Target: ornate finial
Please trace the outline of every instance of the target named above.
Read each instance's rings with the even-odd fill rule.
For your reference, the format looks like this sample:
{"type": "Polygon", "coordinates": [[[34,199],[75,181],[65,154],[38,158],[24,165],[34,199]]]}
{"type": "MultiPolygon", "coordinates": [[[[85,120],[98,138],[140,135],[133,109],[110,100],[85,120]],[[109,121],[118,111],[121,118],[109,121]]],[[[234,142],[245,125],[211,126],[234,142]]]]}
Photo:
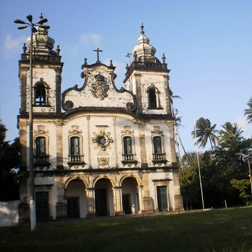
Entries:
{"type": "Polygon", "coordinates": [[[96,50],[92,50],[97,52],[97,59],[96,63],[100,63],[99,56],[99,52],[102,52],[102,49],[101,51],[98,47],[96,50]]]}
{"type": "Polygon", "coordinates": [[[57,45],[57,47],[56,52],[58,56],[60,52],[60,50],[59,45],[57,45]]]}
{"type": "Polygon", "coordinates": [[[25,42],[22,48],[23,49],[23,53],[25,53],[27,49],[26,44],[25,42]]]}
{"type": "Polygon", "coordinates": [[[84,65],[87,65],[87,58],[84,58],[84,65]]]}
{"type": "Polygon", "coordinates": [[[113,67],[113,63],[111,59],[110,62],[110,66],[113,67]]]}
{"type": "Polygon", "coordinates": [[[39,18],[42,19],[43,19],[43,14],[41,13],[39,18]]]}
{"type": "Polygon", "coordinates": [[[165,63],[166,58],[164,52],[162,56],[163,63],[165,63]]]}
{"type": "Polygon", "coordinates": [[[142,22],[141,22],[140,26],[141,30],[141,33],[144,34],[144,29],[143,31],[144,27],[144,26],[142,22]]]}

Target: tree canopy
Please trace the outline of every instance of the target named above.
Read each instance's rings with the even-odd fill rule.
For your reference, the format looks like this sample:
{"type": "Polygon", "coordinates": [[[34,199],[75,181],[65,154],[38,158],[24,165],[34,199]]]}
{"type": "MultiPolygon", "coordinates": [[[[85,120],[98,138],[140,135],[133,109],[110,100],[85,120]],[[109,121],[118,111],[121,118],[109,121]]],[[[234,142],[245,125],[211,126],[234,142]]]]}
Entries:
{"type": "Polygon", "coordinates": [[[216,130],[216,123],[212,127],[211,121],[202,117],[196,122],[196,130],[192,131],[192,136],[198,138],[196,144],[200,144],[201,147],[205,147],[208,141],[214,143],[208,151],[198,153],[200,166],[197,165],[197,152],[192,152],[181,159],[181,168],[179,172],[181,191],[184,201],[184,207],[188,209],[202,208],[200,185],[199,182],[199,167],[200,167],[205,207],[207,208],[214,207],[236,206],[252,204],[250,183],[252,182],[249,166],[251,162],[252,152],[252,139],[245,139],[242,135],[243,132],[236,123],[227,122],[222,125],[220,131],[216,130]],[[248,161],[243,158],[244,155],[249,157],[248,161]],[[188,162],[188,157],[191,162],[188,162]]]}
{"type": "Polygon", "coordinates": [[[252,97],[251,97],[248,102],[248,104],[247,102],[248,107],[249,108],[245,109],[245,116],[247,116],[248,123],[252,123],[252,97]]]}
{"type": "Polygon", "coordinates": [[[10,141],[5,141],[7,129],[5,125],[3,124],[1,120],[0,121],[0,201],[4,201],[15,200],[19,198],[19,192],[18,175],[13,168],[18,168],[20,163],[20,147],[19,138],[16,138],[11,144],[10,141]]]}
{"type": "Polygon", "coordinates": [[[200,117],[196,122],[195,129],[191,132],[193,138],[197,138],[196,145],[199,145],[199,147],[203,147],[204,148],[208,142],[209,141],[212,148],[213,148],[213,145],[216,146],[217,136],[216,137],[217,130],[215,130],[216,124],[212,125],[211,124],[210,120],[202,117],[200,117]]]}

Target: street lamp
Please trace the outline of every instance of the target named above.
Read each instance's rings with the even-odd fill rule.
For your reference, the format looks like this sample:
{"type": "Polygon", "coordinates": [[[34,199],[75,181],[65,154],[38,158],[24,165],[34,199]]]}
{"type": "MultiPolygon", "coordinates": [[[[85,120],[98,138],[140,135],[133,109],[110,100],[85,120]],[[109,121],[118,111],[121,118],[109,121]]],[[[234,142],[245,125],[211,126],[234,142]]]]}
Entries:
{"type": "Polygon", "coordinates": [[[37,31],[36,27],[40,27],[45,29],[49,29],[51,27],[47,25],[42,25],[48,21],[46,18],[41,17],[41,18],[38,22],[34,23],[32,22],[34,18],[30,14],[26,17],[29,22],[27,22],[17,19],[14,20],[14,23],[20,24],[22,25],[17,28],[21,30],[30,27],[31,29],[30,50],[30,80],[29,93],[30,97],[29,114],[29,150],[28,154],[29,158],[28,157],[29,162],[30,186],[29,204],[30,208],[30,215],[31,231],[35,230],[36,226],[36,215],[34,187],[34,177],[33,156],[33,107],[32,103],[33,103],[32,95],[33,81],[32,61],[33,41],[33,33],[37,31]]]}
{"type": "Polygon", "coordinates": [[[251,195],[251,200],[252,198],[252,179],[251,175],[252,177],[251,170],[250,163],[252,159],[252,154],[251,153],[247,155],[248,164],[249,174],[250,181],[251,195]]]}

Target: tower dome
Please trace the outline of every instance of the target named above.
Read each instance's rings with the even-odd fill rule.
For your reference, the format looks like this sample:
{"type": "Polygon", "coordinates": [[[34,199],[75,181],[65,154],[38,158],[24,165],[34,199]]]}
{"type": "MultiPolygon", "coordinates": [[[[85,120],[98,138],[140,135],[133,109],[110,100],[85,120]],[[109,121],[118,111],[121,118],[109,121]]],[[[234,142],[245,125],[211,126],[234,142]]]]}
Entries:
{"type": "MultiPolygon", "coordinates": [[[[55,54],[55,52],[53,51],[55,40],[52,38],[48,36],[48,30],[41,27],[38,27],[36,32],[34,32],[33,37],[33,49],[36,53],[37,54],[44,55],[55,54]]],[[[30,48],[31,37],[30,39],[30,36],[27,40],[28,47],[30,48]]],[[[40,19],[44,18],[43,17],[41,14],[40,19]]]]}
{"type": "Polygon", "coordinates": [[[141,59],[141,61],[152,61],[155,59],[155,55],[156,51],[155,47],[150,44],[149,41],[150,41],[145,34],[144,29],[143,31],[144,26],[142,22],[140,27],[141,29],[141,33],[137,41],[137,44],[132,51],[133,55],[136,55],[138,59],[141,59]]]}

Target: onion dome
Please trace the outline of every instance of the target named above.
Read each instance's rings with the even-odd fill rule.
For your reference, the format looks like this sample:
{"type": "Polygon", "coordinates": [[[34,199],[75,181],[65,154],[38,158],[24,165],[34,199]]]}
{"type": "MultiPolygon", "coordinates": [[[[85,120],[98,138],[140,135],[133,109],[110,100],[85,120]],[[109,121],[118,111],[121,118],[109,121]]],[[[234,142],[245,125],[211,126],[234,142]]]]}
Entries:
{"type": "Polygon", "coordinates": [[[144,27],[143,23],[142,22],[140,27],[141,29],[141,33],[137,41],[137,45],[134,48],[132,52],[134,56],[135,54],[139,60],[140,59],[142,60],[140,61],[155,59],[155,55],[156,51],[155,47],[154,47],[150,44],[149,43],[150,40],[147,38],[143,29],[144,27]]]}
{"type": "MultiPolygon", "coordinates": [[[[36,30],[33,34],[33,48],[36,54],[46,54],[46,55],[50,54],[54,54],[56,52],[52,51],[52,50],[54,46],[55,40],[48,36],[48,30],[38,26],[37,31],[36,30]]],[[[28,47],[30,48],[30,36],[27,40],[28,47]]],[[[40,19],[44,18],[43,17],[41,14],[40,19]]]]}

